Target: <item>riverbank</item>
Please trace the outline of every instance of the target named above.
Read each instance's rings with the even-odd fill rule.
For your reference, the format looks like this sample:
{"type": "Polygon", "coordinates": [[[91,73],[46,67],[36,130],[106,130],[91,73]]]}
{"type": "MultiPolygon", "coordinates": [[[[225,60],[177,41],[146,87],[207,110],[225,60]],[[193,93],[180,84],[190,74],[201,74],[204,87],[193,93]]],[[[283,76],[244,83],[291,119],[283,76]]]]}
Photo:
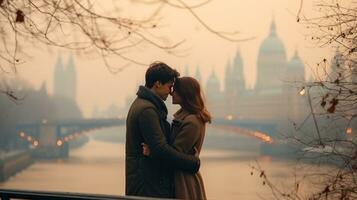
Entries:
{"type": "Polygon", "coordinates": [[[21,171],[29,166],[34,162],[32,158],[32,154],[33,150],[22,150],[20,151],[15,151],[7,153],[2,153],[0,156],[0,182],[1,182],[5,181],[10,177],[21,171]]]}
{"type": "MultiPolygon", "coordinates": [[[[38,160],[41,160],[45,158],[45,156],[43,156],[43,152],[39,151],[39,149],[28,149],[26,150],[20,150],[8,152],[0,152],[0,182],[4,182],[5,181],[12,176],[25,169],[38,160]]],[[[69,142],[69,148],[74,149],[79,148],[85,145],[89,140],[88,136],[84,136],[69,142]]]]}

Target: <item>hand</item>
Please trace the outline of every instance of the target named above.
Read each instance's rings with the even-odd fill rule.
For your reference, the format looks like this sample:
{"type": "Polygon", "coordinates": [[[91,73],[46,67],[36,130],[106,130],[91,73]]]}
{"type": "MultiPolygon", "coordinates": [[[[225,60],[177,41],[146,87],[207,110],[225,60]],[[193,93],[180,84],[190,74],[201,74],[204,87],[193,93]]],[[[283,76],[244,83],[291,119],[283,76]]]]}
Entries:
{"type": "Polygon", "coordinates": [[[143,150],[143,154],[146,156],[150,156],[151,152],[150,153],[150,149],[148,145],[144,143],[141,143],[143,150]]]}

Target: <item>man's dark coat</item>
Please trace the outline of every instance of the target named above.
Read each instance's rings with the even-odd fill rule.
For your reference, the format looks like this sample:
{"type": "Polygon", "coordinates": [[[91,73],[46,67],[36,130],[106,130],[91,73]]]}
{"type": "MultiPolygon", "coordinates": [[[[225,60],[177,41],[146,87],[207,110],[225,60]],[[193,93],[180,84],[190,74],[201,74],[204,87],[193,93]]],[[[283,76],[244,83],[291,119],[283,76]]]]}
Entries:
{"type": "Polygon", "coordinates": [[[173,175],[174,169],[196,173],[200,166],[200,162],[198,158],[190,155],[179,153],[168,144],[170,140],[170,124],[166,121],[167,113],[167,109],[163,101],[149,89],[141,85],[137,93],[137,97],[131,106],[127,117],[126,128],[126,195],[158,197],[174,197],[174,184],[173,175]],[[142,143],[148,144],[151,151],[150,158],[143,155],[142,143]]]}

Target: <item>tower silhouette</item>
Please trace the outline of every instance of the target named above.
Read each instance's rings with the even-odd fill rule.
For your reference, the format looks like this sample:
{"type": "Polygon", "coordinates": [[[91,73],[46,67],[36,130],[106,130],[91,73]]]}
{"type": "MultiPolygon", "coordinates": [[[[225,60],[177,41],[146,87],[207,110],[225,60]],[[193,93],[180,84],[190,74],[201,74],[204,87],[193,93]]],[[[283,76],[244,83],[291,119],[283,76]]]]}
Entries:
{"type": "Polygon", "coordinates": [[[54,96],[58,96],[66,98],[71,100],[76,101],[76,96],[77,90],[76,92],[77,85],[75,64],[73,56],[71,54],[67,63],[66,68],[63,64],[62,56],[60,54],[57,59],[57,61],[55,65],[54,76],[54,96]]]}

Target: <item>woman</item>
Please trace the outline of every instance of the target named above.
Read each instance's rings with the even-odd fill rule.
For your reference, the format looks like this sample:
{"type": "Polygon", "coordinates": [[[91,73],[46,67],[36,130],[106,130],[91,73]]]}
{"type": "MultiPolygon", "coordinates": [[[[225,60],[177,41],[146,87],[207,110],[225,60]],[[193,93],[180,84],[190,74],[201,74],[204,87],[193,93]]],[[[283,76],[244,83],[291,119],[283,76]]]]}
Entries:
{"type": "MultiPolygon", "coordinates": [[[[207,122],[211,123],[211,116],[206,108],[199,82],[195,79],[191,77],[183,77],[177,79],[173,87],[172,99],[173,104],[179,104],[181,108],[174,114],[174,118],[172,126],[172,146],[181,152],[199,155],[201,150],[205,134],[205,126],[207,122]]],[[[200,173],[193,174],[181,171],[175,171],[175,198],[182,199],[206,199],[206,197],[203,180],[200,173]]],[[[150,154],[150,150],[147,145],[144,145],[143,151],[145,156],[150,154]]]]}

